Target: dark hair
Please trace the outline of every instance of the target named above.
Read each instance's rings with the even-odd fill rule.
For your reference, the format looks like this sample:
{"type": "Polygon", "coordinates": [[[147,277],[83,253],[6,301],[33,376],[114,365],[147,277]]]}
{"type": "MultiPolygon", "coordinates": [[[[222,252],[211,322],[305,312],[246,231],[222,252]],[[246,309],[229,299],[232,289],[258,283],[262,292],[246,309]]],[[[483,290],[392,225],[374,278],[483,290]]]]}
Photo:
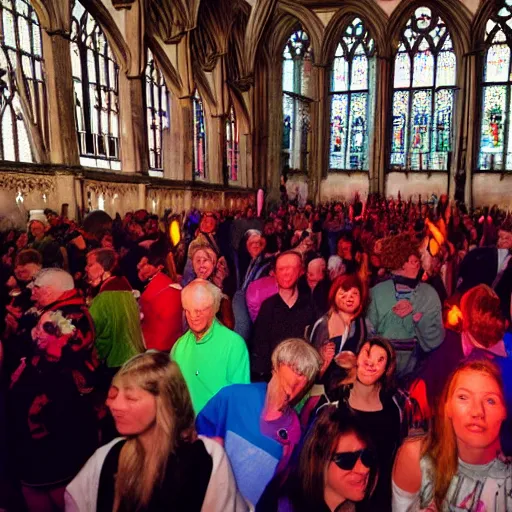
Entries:
{"type": "Polygon", "coordinates": [[[283,252],[278,255],[277,256],[274,261],[274,268],[276,268],[278,260],[283,257],[289,255],[295,255],[300,261],[301,266],[303,266],[303,257],[301,253],[295,250],[288,250],[283,252]]]}
{"type": "Polygon", "coordinates": [[[24,249],[19,252],[16,256],[15,261],[15,266],[22,265],[30,264],[31,263],[42,266],[43,262],[42,256],[40,252],[36,250],[32,249],[24,249]]]}
{"type": "Polygon", "coordinates": [[[167,258],[169,251],[169,249],[165,240],[160,240],[153,243],[150,247],[146,254],[142,255],[147,257],[149,264],[157,267],[161,265],[166,269],[167,262],[167,258]]]}
{"type": "MultiPolygon", "coordinates": [[[[329,405],[320,410],[315,421],[307,434],[296,465],[292,470],[290,477],[284,486],[284,494],[290,501],[295,512],[311,512],[325,508],[324,496],[325,474],[332,457],[336,451],[340,437],[353,433],[372,451],[373,447],[371,439],[360,419],[355,415],[347,411],[340,409],[333,405],[329,405]]],[[[366,497],[370,497],[376,482],[378,468],[375,466],[370,469],[370,473],[366,490],[366,497]]]]}
{"type": "Polygon", "coordinates": [[[362,348],[368,343],[370,345],[370,349],[375,346],[382,348],[386,352],[387,358],[385,371],[380,379],[381,389],[383,392],[387,393],[395,389],[396,385],[395,383],[396,369],[396,353],[392,344],[386,339],[382,337],[376,336],[363,341],[358,349],[357,356],[361,353],[362,348]]]}
{"type": "Polygon", "coordinates": [[[89,252],[87,256],[93,255],[96,259],[97,262],[101,265],[105,272],[109,272],[113,274],[117,270],[119,259],[119,257],[115,250],[107,248],[98,248],[100,249],[95,249],[89,252]]]}

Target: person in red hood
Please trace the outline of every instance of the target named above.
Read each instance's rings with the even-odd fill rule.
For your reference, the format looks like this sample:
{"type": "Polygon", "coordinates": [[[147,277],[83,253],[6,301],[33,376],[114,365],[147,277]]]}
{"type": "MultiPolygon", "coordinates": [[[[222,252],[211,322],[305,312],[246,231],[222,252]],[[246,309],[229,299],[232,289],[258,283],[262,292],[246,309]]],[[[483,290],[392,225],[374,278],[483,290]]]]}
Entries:
{"type": "Polygon", "coordinates": [[[167,255],[168,251],[165,242],[154,242],[149,249],[141,258],[137,266],[139,280],[144,284],[144,290],[139,301],[142,317],[141,325],[146,347],[152,349],[169,352],[176,341],[183,333],[183,311],[181,301],[181,286],[173,281],[165,272],[167,255]]]}

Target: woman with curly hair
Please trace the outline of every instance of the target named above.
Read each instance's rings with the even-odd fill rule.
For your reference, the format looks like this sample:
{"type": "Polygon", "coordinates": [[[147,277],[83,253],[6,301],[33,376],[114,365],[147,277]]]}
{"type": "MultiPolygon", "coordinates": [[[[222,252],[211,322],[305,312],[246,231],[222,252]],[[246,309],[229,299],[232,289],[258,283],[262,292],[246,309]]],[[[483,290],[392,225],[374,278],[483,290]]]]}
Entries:
{"type": "Polygon", "coordinates": [[[417,242],[407,233],[386,238],[380,244],[379,256],[383,266],[391,270],[392,278],[378,284],[370,290],[370,303],[367,316],[368,329],[371,333],[389,339],[397,352],[397,377],[405,381],[414,372],[426,353],[438,347],[444,338],[444,330],[442,320],[442,308],[437,292],[429,285],[420,281],[420,256],[417,242]]]}

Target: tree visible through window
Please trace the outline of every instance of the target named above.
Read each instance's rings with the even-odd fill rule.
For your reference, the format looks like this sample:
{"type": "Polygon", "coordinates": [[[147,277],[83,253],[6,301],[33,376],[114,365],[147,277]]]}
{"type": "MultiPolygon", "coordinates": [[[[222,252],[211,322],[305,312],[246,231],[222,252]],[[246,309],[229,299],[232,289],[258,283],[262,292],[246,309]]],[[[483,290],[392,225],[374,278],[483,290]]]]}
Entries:
{"type": "Polygon", "coordinates": [[[169,92],[166,86],[163,75],[156,65],[153,55],[149,49],[147,51],[147,63],[145,73],[145,82],[146,84],[145,95],[147,114],[147,130],[149,153],[149,167],[153,170],[163,170],[162,147],[163,149],[163,132],[169,128],[169,92]]]}
{"type": "Polygon", "coordinates": [[[392,110],[391,156],[390,160],[391,168],[413,170],[447,170],[449,157],[452,148],[453,126],[453,114],[455,95],[456,73],[456,59],[451,38],[444,21],[428,7],[419,7],[409,21],[402,34],[394,66],[394,88],[392,110]]]}
{"type": "Polygon", "coordinates": [[[239,135],[235,111],[233,106],[231,106],[228,117],[226,121],[226,154],[228,170],[228,177],[230,182],[238,182],[239,154],[239,135]]]}
{"type": "Polygon", "coordinates": [[[363,23],[359,18],[355,18],[347,28],[337,48],[333,65],[331,81],[331,111],[330,154],[329,165],[330,169],[349,169],[368,170],[368,157],[369,151],[368,138],[369,126],[371,122],[373,101],[371,90],[374,85],[374,42],[369,35],[363,23]]]}
{"type": "Polygon", "coordinates": [[[75,0],[72,11],[71,54],[75,99],[76,119],[82,165],[120,170],[119,153],[118,67],[106,38],[98,23],[79,1],[75,0]]]}
{"type": "Polygon", "coordinates": [[[42,142],[47,133],[47,127],[45,95],[45,85],[43,75],[43,62],[41,31],[37,16],[29,1],[23,0],[0,0],[2,23],[1,27],[0,56],[0,160],[27,162],[33,162],[35,158],[33,150],[34,136],[42,142]],[[28,132],[32,132],[32,141],[28,132]]]}
{"type": "Polygon", "coordinates": [[[480,151],[478,161],[478,168],[482,170],[512,170],[512,142],[511,117],[511,88],[512,84],[511,51],[510,45],[512,40],[512,0],[506,0],[496,14],[487,22],[485,43],[486,47],[482,92],[481,130],[480,137],[480,151]]]}
{"type": "Polygon", "coordinates": [[[196,90],[193,100],[193,117],[194,139],[194,178],[204,180],[207,178],[206,169],[206,140],[205,123],[203,103],[198,91],[196,90]]]}
{"type": "Polygon", "coordinates": [[[288,166],[292,169],[303,171],[308,171],[308,162],[310,138],[310,93],[312,66],[312,52],[308,35],[302,29],[292,34],[285,46],[283,54],[283,73],[282,77],[283,103],[282,163],[281,167],[288,166]]]}

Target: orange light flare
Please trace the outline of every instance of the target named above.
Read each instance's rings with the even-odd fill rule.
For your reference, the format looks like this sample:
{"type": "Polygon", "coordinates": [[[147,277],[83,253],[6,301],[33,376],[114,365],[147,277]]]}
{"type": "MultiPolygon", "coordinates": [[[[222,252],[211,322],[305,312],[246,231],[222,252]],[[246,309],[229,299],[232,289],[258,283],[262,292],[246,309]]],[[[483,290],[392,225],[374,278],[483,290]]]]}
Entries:
{"type": "Polygon", "coordinates": [[[457,305],[453,305],[450,309],[447,315],[446,320],[446,326],[454,330],[459,330],[462,325],[463,317],[462,313],[460,309],[457,305]]]}

